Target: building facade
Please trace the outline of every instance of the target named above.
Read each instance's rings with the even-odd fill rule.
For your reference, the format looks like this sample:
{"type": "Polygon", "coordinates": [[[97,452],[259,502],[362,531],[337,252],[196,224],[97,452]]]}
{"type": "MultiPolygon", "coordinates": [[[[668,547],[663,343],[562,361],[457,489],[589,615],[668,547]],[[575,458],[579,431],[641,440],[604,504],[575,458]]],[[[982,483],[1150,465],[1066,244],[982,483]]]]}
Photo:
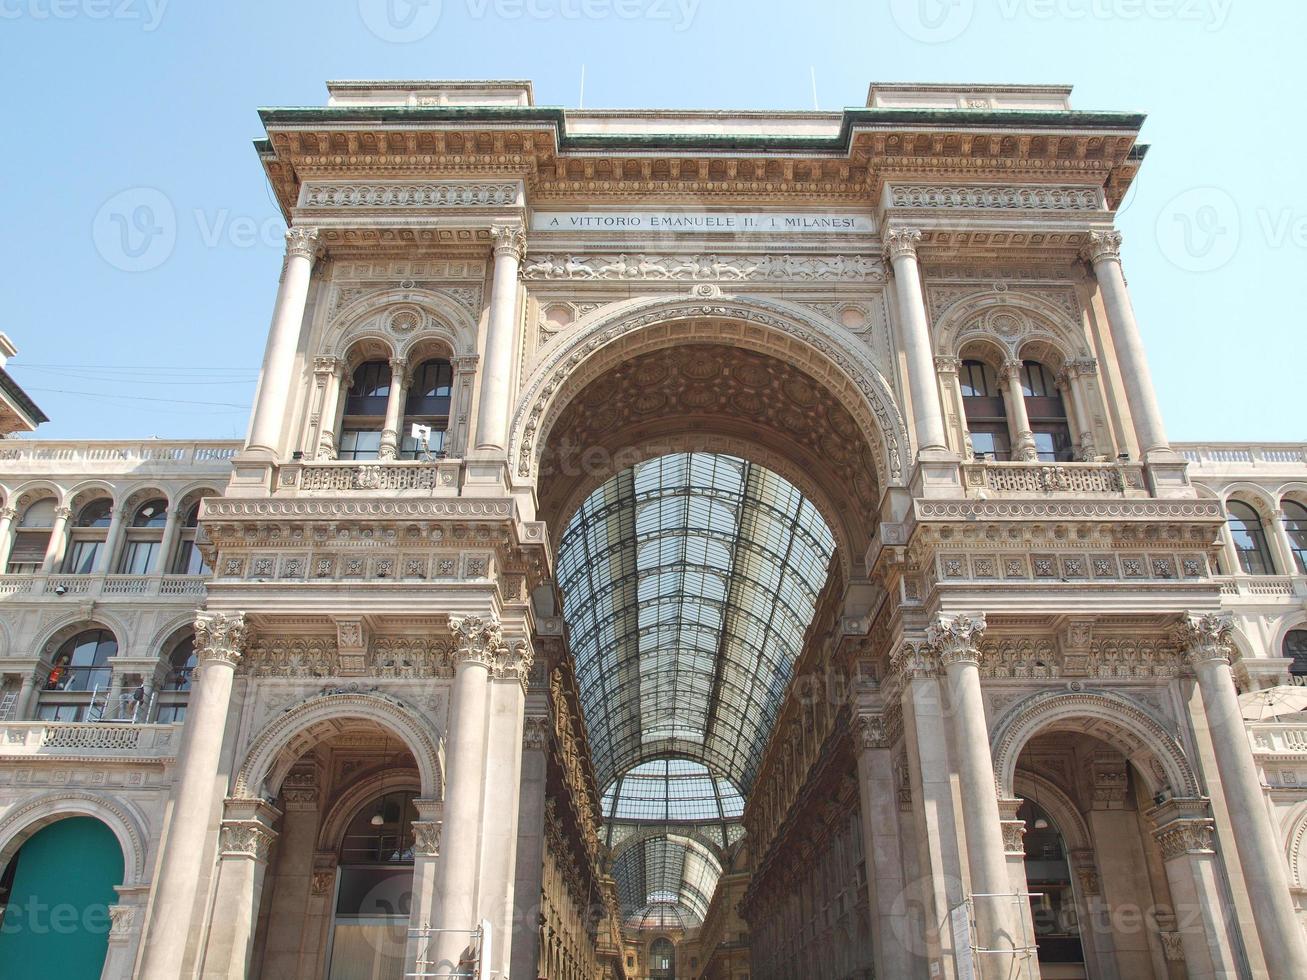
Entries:
{"type": "MultiPolygon", "coordinates": [[[[241,443],[55,442],[26,437],[0,442],[0,844],[1,954],[66,976],[779,980],[887,977],[1306,977],[1307,714],[1293,678],[1307,671],[1307,446],[1177,445],[1168,442],[1122,270],[1114,213],[1144,160],[1138,115],[1073,110],[1063,87],[872,85],[866,107],[837,113],[571,112],[535,106],[528,82],[332,83],[327,107],[264,110],[258,153],[288,223],[286,253],[248,436],[241,443]]],[[[28,434],[44,417],[2,372],[5,429],[28,434]]]]}

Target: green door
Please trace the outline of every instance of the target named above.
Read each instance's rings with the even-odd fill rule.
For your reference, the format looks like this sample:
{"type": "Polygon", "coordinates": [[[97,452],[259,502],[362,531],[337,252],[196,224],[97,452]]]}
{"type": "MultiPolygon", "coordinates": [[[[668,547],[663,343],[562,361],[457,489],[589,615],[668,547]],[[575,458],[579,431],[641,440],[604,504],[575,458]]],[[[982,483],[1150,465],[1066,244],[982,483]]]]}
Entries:
{"type": "Polygon", "coordinates": [[[118,902],[114,886],[123,882],[124,861],[119,845],[110,828],[92,817],[66,817],[42,829],[25,842],[3,875],[9,892],[0,927],[0,971],[7,980],[94,980],[101,975],[106,954],[110,921],[108,907],[118,902]]]}

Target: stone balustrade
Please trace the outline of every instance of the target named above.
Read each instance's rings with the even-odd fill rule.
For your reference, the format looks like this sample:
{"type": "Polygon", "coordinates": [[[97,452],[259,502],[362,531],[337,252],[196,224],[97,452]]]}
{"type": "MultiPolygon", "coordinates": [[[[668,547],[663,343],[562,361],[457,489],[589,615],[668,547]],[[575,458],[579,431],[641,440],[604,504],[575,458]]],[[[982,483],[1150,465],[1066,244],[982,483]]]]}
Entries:
{"type": "Polygon", "coordinates": [[[57,597],[73,596],[99,600],[110,600],[167,597],[184,598],[196,605],[203,598],[209,576],[193,575],[61,574],[39,574],[0,574],[0,597],[20,595],[26,597],[42,596],[57,597]]]}
{"type": "Polygon", "coordinates": [[[277,492],[293,491],[337,493],[363,492],[415,493],[425,496],[457,496],[462,468],[461,460],[435,459],[431,461],[394,460],[362,461],[333,461],[282,465],[277,484],[277,492]]]}
{"type": "Polygon", "coordinates": [[[1307,464],[1307,444],[1285,443],[1252,444],[1240,443],[1173,443],[1173,449],[1189,462],[1204,470],[1219,470],[1223,468],[1269,470],[1285,467],[1299,469],[1307,464]]]}
{"type": "Polygon", "coordinates": [[[30,464],[34,462],[84,464],[157,463],[191,465],[208,465],[219,469],[240,451],[241,443],[231,441],[169,441],[163,440],[119,441],[30,440],[17,439],[0,442],[0,472],[12,469],[11,463],[30,464]]]}
{"type": "Polygon", "coordinates": [[[1259,602],[1282,600],[1299,601],[1307,597],[1307,576],[1254,575],[1218,576],[1222,598],[1259,602]]]}
{"type": "Polygon", "coordinates": [[[970,496],[982,494],[1006,497],[1040,497],[1054,495],[1112,497],[1147,496],[1142,465],[1128,463],[1062,462],[1001,462],[977,460],[963,464],[964,482],[970,496]]]}
{"type": "Polygon", "coordinates": [[[1291,759],[1300,762],[1307,762],[1307,723],[1267,721],[1249,723],[1249,729],[1253,750],[1259,757],[1291,759]]]}
{"type": "Polygon", "coordinates": [[[180,741],[181,726],[170,724],[80,723],[31,721],[0,723],[0,758],[102,758],[106,759],[170,761],[175,757],[180,741]]]}

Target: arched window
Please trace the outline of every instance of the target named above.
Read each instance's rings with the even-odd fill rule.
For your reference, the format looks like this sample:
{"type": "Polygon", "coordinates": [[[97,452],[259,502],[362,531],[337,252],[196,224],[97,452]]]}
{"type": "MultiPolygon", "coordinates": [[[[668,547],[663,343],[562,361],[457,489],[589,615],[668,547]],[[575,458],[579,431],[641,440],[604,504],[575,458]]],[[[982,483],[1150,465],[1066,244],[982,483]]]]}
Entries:
{"type": "Polygon", "coordinates": [[[133,515],[119,567],[121,573],[145,575],[153,571],[158,552],[161,547],[164,529],[167,519],[167,501],[160,498],[151,500],[141,505],[133,515]]]}
{"type": "Polygon", "coordinates": [[[97,571],[112,519],[113,502],[106,497],[88,502],[77,514],[70,536],[71,540],[63,565],[63,572],[75,574],[90,574],[97,571]]]}
{"type": "Polygon", "coordinates": [[[1282,507],[1284,525],[1292,554],[1292,558],[1298,574],[1307,574],[1307,508],[1293,500],[1284,500],[1282,507]]]}
{"type": "Polygon", "coordinates": [[[109,687],[113,668],[107,661],[117,653],[118,643],[111,632],[101,629],[90,629],[82,632],[64,642],[55,654],[40,700],[38,711],[38,719],[53,721],[83,721],[91,699],[68,696],[87,692],[103,692],[109,687]]]}
{"type": "Polygon", "coordinates": [[[959,374],[964,409],[973,452],[977,458],[1004,461],[1011,460],[1011,447],[1009,431],[1001,388],[991,366],[979,360],[963,360],[959,374]]]}
{"type": "Polygon", "coordinates": [[[202,575],[209,574],[211,570],[197,545],[198,527],[198,515],[201,502],[197,501],[186,510],[178,538],[178,543],[172,566],[172,573],[187,575],[202,575]]]}
{"type": "Polygon", "coordinates": [[[1075,458],[1066,410],[1051,371],[1040,362],[1027,360],[1022,362],[1021,380],[1026,409],[1029,418],[1038,458],[1046,462],[1069,461],[1075,458]]]}
{"type": "Polygon", "coordinates": [[[359,365],[352,375],[349,392],[346,400],[338,455],[339,459],[373,460],[378,458],[381,437],[391,385],[391,368],[386,360],[373,360],[359,365]]]}
{"type": "Polygon", "coordinates": [[[193,672],[197,662],[194,646],[194,635],[188,632],[174,646],[168,658],[169,670],[160,690],[156,720],[160,723],[177,723],[184,721],[188,698],[181,696],[190,692],[193,672]]]}
{"type": "Polygon", "coordinates": [[[1285,637],[1282,648],[1282,656],[1291,659],[1289,670],[1290,676],[1307,676],[1307,629],[1295,629],[1288,632],[1285,637]]]}
{"type": "Polygon", "coordinates": [[[674,980],[675,974],[675,948],[671,940],[661,936],[650,945],[650,977],[659,980],[674,980]]]}
{"type": "Polygon", "coordinates": [[[18,523],[6,568],[8,573],[33,573],[39,571],[50,543],[51,531],[55,520],[56,502],[53,498],[45,498],[29,505],[24,511],[18,523]]]}
{"type": "Polygon", "coordinates": [[[400,456],[407,459],[417,458],[420,451],[418,442],[411,434],[413,424],[427,426],[432,430],[427,449],[435,456],[444,456],[446,430],[448,430],[453,377],[452,366],[447,359],[431,359],[420,364],[414,373],[405,401],[404,416],[401,433],[400,456]]]}
{"type": "Polygon", "coordinates": [[[1046,812],[1033,801],[1025,800],[1018,811],[1018,815],[1025,823],[1026,830],[1023,838],[1025,869],[1031,892],[1032,918],[1040,963],[1083,963],[1084,959],[1066,846],[1062,836],[1046,812]]]}
{"type": "Polygon", "coordinates": [[[1228,503],[1228,524],[1241,569],[1245,574],[1254,575],[1274,574],[1274,568],[1261,518],[1253,507],[1241,501],[1233,500],[1228,503]]]}

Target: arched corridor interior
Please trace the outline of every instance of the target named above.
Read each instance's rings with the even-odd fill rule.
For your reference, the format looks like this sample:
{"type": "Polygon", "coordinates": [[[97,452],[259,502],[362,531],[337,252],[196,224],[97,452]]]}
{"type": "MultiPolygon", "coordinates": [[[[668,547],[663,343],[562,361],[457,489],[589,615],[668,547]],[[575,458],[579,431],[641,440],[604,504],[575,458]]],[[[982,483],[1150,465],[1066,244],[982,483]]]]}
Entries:
{"type": "Polygon", "coordinates": [[[625,933],[639,947],[648,949],[648,976],[674,977],[665,945],[695,938],[722,897],[718,884],[744,844],[741,816],[831,565],[835,539],[814,505],[788,480],[743,458],[695,451],[651,458],[615,475],[591,493],[570,520],[560,544],[558,574],[598,784],[603,788],[603,828],[625,933]]]}

